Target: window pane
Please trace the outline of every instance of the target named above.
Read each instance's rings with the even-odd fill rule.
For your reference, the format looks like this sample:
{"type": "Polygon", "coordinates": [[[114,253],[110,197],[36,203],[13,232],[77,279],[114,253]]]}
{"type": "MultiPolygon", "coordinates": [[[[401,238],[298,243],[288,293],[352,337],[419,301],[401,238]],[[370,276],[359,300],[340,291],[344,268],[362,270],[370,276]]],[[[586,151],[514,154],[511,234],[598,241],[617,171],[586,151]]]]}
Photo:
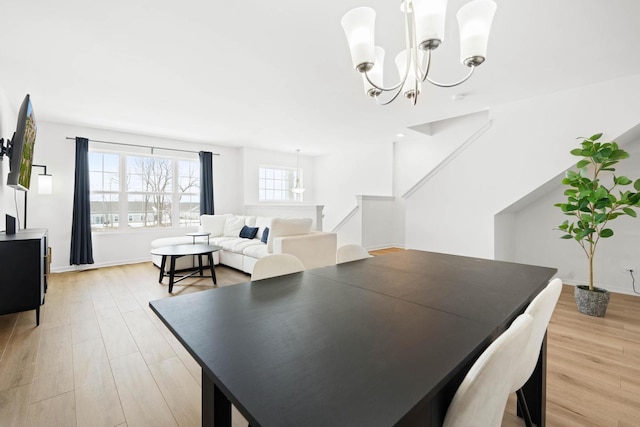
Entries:
{"type": "Polygon", "coordinates": [[[179,173],[178,182],[178,191],[181,193],[186,193],[199,194],[200,188],[200,167],[198,162],[194,161],[179,161],[178,164],[179,173]]]}
{"type": "Polygon", "coordinates": [[[168,159],[129,156],[127,159],[127,190],[131,192],[145,192],[168,193],[172,192],[172,161],[168,159]]]}
{"type": "Polygon", "coordinates": [[[259,201],[274,201],[272,200],[282,201],[293,200],[302,201],[302,195],[293,193],[289,190],[294,186],[295,178],[295,170],[288,168],[271,168],[259,166],[258,189],[259,201]]]}
{"type": "Polygon", "coordinates": [[[92,231],[101,231],[117,229],[119,225],[118,222],[118,194],[108,194],[110,193],[96,194],[95,193],[90,195],[90,207],[91,227],[92,231]]]}
{"type": "Polygon", "coordinates": [[[180,212],[180,226],[195,226],[199,225],[200,221],[200,210],[199,195],[181,195],[180,198],[179,208],[180,212]]]}
{"type": "Polygon", "coordinates": [[[169,227],[172,225],[171,216],[171,195],[159,194],[151,194],[135,195],[129,194],[128,198],[127,215],[129,220],[128,223],[128,228],[157,227],[169,227]]]}

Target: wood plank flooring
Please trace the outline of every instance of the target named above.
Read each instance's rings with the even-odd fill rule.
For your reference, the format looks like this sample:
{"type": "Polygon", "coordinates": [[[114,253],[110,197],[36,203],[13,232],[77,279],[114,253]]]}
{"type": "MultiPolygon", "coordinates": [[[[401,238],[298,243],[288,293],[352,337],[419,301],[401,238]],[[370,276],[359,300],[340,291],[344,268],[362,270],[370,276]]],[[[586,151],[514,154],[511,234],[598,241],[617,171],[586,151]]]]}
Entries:
{"type": "MultiPolygon", "coordinates": [[[[199,366],[148,307],[148,301],[168,297],[167,285],[157,284],[157,270],[150,262],[80,272],[53,274],[41,316],[41,327],[35,327],[35,311],[0,316],[0,425],[5,426],[197,426],[201,423],[201,372],[199,366]]],[[[549,426],[640,426],[640,297],[613,294],[606,318],[593,318],[579,314],[575,308],[571,287],[565,286],[548,331],[547,422],[549,426]]],[[[229,268],[217,267],[218,286],[227,286],[249,280],[249,276],[229,268]]],[[[211,280],[206,279],[185,281],[194,285],[175,286],[175,296],[211,288],[211,280]]],[[[520,426],[525,424],[515,416],[515,399],[510,398],[502,426],[520,426]]],[[[234,408],[233,425],[246,427],[247,423],[234,408]]]]}
{"type": "MultiPolygon", "coordinates": [[[[35,327],[35,310],[0,316],[0,427],[102,426],[106,427],[163,426],[201,426],[201,369],[195,361],[149,308],[148,301],[168,297],[167,286],[157,283],[158,270],[150,262],[101,269],[51,275],[45,304],[41,309],[41,325],[35,327]]],[[[250,276],[229,268],[217,267],[218,287],[249,281],[250,276]]],[[[174,296],[212,288],[211,278],[195,279],[175,284],[174,296]]],[[[247,421],[234,409],[233,425],[247,427],[247,421]]]]}

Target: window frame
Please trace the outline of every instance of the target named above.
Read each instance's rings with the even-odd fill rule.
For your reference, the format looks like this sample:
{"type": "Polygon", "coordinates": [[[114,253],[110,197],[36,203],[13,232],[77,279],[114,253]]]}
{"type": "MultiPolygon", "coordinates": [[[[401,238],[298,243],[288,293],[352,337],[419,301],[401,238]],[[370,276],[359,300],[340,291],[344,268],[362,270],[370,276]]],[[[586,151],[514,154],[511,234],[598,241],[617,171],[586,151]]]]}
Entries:
{"type": "Polygon", "coordinates": [[[117,232],[131,232],[150,231],[166,229],[186,229],[197,227],[199,223],[200,171],[199,159],[195,157],[150,154],[132,151],[113,150],[102,148],[89,149],[89,156],[94,153],[118,156],[118,172],[119,186],[118,191],[90,190],[91,198],[96,194],[116,194],[118,210],[114,215],[121,219],[116,227],[105,229],[96,228],[92,218],[91,231],[101,234],[117,232]],[[137,157],[143,159],[147,158],[167,160],[170,162],[171,176],[171,188],[169,192],[160,193],[127,189],[128,168],[128,159],[137,157]],[[129,196],[142,196],[150,194],[159,194],[168,195],[171,204],[169,220],[171,225],[165,226],[156,225],[150,226],[130,226],[130,217],[136,213],[129,211],[129,196]],[[195,191],[180,192],[180,182],[182,178],[180,174],[180,162],[193,163],[193,170],[197,175],[195,179],[195,191]],[[189,197],[191,201],[185,202],[196,205],[188,210],[197,209],[197,219],[183,221],[180,203],[183,196],[189,197]]]}
{"type": "MultiPolygon", "coordinates": [[[[299,173],[300,184],[303,185],[303,170],[290,167],[265,164],[259,164],[257,177],[258,179],[258,184],[257,188],[258,196],[257,198],[259,203],[271,204],[284,203],[303,203],[303,193],[295,193],[290,190],[295,184],[296,177],[299,173]],[[279,189],[268,188],[265,181],[263,188],[263,180],[267,180],[269,178],[261,178],[261,172],[264,168],[266,175],[266,170],[285,172],[291,176],[291,179],[287,181],[287,188],[279,189]],[[274,191],[277,190],[281,192],[281,194],[286,194],[288,197],[284,199],[269,199],[261,197],[263,189],[265,191],[270,190],[274,191]]],[[[284,180],[280,179],[279,181],[285,182],[284,180]]],[[[275,177],[270,179],[275,180],[275,177]]]]}

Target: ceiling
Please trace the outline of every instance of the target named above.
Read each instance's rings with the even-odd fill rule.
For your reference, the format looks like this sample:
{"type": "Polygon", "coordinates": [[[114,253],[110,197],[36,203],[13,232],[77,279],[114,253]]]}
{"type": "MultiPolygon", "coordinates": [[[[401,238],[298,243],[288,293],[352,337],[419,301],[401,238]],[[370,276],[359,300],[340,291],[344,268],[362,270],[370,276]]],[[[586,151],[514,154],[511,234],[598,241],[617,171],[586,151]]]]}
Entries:
{"type": "MultiPolygon", "coordinates": [[[[396,79],[392,59],[403,48],[402,19],[397,0],[281,1],[127,0],[92,2],[81,0],[3,0],[1,11],[3,30],[0,39],[0,86],[16,109],[27,92],[31,94],[37,119],[220,145],[255,147],[291,152],[300,147],[304,154],[321,155],[341,147],[393,141],[398,133],[429,122],[485,109],[497,104],[637,73],[640,68],[640,56],[632,52],[640,40],[640,3],[635,0],[496,0],[498,6],[490,40],[487,60],[463,86],[447,89],[424,86],[416,107],[401,99],[383,108],[364,95],[360,74],[352,69],[348,48],[339,20],[352,7],[368,5],[377,10],[376,42],[387,50],[385,85],[396,79]],[[454,94],[465,94],[463,100],[453,101],[454,94]]],[[[445,43],[434,53],[433,78],[444,81],[458,80],[468,70],[459,63],[455,14],[465,0],[450,0],[445,43]]]]}

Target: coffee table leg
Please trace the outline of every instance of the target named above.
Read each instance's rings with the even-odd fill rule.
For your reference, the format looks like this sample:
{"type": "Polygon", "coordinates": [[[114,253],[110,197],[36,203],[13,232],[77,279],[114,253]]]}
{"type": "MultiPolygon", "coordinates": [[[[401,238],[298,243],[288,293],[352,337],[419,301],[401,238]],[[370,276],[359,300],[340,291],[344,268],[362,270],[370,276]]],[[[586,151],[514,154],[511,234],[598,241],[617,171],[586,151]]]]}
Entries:
{"type": "Polygon", "coordinates": [[[202,374],[202,426],[231,427],[231,404],[224,394],[203,371],[202,374]]]}
{"type": "Polygon", "coordinates": [[[202,258],[202,254],[199,254],[198,256],[199,266],[199,270],[200,276],[203,276],[203,269],[202,258]]]}
{"type": "Polygon", "coordinates": [[[215,273],[215,269],[212,253],[208,253],[208,257],[211,273],[212,279],[215,286],[217,283],[217,279],[215,273]]]}
{"type": "Polygon", "coordinates": [[[176,258],[175,256],[171,256],[170,266],[170,270],[169,274],[170,278],[169,285],[169,293],[172,293],[174,281],[175,271],[175,262],[176,258]]]}
{"type": "Polygon", "coordinates": [[[166,265],[166,256],[164,255],[163,254],[160,268],[159,279],[159,283],[161,283],[163,279],[166,265]]]}

